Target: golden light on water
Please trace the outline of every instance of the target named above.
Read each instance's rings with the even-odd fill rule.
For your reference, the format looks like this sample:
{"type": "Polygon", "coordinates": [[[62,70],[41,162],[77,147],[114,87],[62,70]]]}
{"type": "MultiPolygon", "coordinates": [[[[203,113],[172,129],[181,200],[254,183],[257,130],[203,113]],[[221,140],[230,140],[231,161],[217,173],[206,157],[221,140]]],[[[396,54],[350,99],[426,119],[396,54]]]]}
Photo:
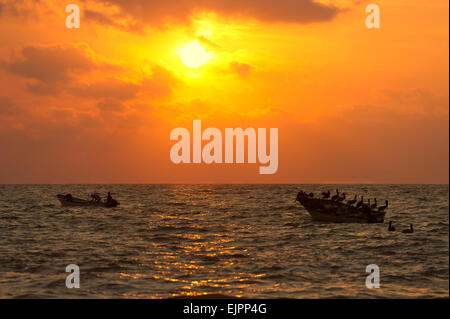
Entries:
{"type": "Polygon", "coordinates": [[[180,57],[183,64],[190,68],[198,68],[208,63],[213,56],[212,52],[208,52],[199,42],[200,41],[196,40],[192,42],[184,45],[177,53],[180,57]]]}

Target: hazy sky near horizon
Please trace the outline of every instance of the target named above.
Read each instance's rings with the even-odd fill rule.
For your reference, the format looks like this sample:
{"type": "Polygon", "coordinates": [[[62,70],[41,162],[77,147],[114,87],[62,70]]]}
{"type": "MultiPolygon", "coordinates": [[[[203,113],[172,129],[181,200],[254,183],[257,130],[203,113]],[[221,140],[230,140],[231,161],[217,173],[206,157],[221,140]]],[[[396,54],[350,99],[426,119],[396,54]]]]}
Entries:
{"type": "Polygon", "coordinates": [[[449,183],[449,3],[444,0],[374,1],[381,7],[381,29],[367,29],[365,6],[373,1],[342,0],[227,0],[182,0],[162,1],[114,0],[15,0],[0,0],[0,183],[449,183]],[[258,175],[259,164],[172,164],[169,153],[174,142],[169,140],[170,130],[182,126],[192,131],[192,120],[201,119],[203,128],[278,128],[279,132],[279,169],[275,175],[258,175]],[[69,3],[78,4],[81,10],[81,29],[67,29],[65,7],[69,3]]]}

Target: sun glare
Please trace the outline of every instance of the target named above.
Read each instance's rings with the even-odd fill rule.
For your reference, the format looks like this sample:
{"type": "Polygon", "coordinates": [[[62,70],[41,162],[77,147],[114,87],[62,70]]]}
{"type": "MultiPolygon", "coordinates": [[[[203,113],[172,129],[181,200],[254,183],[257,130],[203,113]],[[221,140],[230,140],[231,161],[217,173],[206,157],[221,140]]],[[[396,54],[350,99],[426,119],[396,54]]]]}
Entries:
{"type": "Polygon", "coordinates": [[[183,46],[177,53],[180,57],[181,61],[189,68],[197,68],[202,66],[208,62],[212,58],[212,53],[208,51],[196,40],[183,46]]]}

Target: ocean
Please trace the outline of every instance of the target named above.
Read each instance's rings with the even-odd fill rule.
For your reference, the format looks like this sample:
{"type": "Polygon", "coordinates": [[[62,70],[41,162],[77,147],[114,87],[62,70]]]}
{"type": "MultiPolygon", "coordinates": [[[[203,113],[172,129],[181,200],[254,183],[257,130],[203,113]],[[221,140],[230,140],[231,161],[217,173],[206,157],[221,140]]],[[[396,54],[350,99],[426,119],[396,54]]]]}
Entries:
{"type": "Polygon", "coordinates": [[[449,185],[0,185],[0,298],[160,298],[209,296],[218,297],[274,298],[449,298],[449,185]],[[318,194],[329,189],[333,193],[337,187],[351,199],[355,194],[377,199],[381,205],[388,198],[389,204],[384,224],[343,224],[312,221],[310,216],[295,199],[299,190],[318,194]],[[55,195],[70,193],[76,197],[86,198],[95,191],[104,197],[109,190],[121,204],[118,208],[62,208],[55,195]],[[67,289],[66,284],[66,267],[74,263],[80,268],[80,288],[67,289]],[[366,266],[376,264],[380,273],[380,289],[366,288],[366,266]],[[392,220],[398,231],[388,233],[386,224],[392,220]],[[415,233],[405,234],[400,231],[408,228],[411,222],[414,226],[415,233]]]}

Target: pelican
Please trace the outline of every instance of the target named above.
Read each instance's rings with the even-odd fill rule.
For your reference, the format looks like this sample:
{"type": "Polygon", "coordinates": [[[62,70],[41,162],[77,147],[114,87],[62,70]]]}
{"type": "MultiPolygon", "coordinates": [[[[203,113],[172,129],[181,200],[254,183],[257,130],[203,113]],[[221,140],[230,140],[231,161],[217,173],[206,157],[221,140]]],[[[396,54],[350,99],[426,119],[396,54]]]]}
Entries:
{"type": "Polygon", "coordinates": [[[336,195],[332,196],[331,200],[334,201],[338,200],[339,198],[339,192],[337,188],[336,191],[336,195]]]}
{"type": "Polygon", "coordinates": [[[337,200],[339,202],[340,202],[344,201],[346,197],[346,193],[343,193],[341,198],[340,196],[337,200]]]}
{"type": "Polygon", "coordinates": [[[392,221],[389,221],[388,231],[395,231],[396,230],[394,226],[392,225],[392,221]]]}
{"type": "Polygon", "coordinates": [[[371,210],[372,209],[375,209],[377,206],[377,201],[375,197],[374,202],[375,200],[374,204],[370,205],[371,210]]]}
{"type": "Polygon", "coordinates": [[[364,198],[365,197],[361,196],[361,200],[357,203],[356,207],[358,208],[362,206],[364,202],[364,198]]]}
{"type": "Polygon", "coordinates": [[[355,195],[353,200],[348,200],[347,203],[348,205],[352,205],[356,203],[357,201],[357,195],[355,195]]]}
{"type": "Polygon", "coordinates": [[[413,233],[414,231],[413,226],[414,225],[410,224],[410,228],[408,229],[402,230],[402,233],[413,233]]]}
{"type": "Polygon", "coordinates": [[[330,190],[326,191],[328,192],[322,192],[322,196],[324,196],[321,198],[326,199],[330,197],[330,190]]]}
{"type": "Polygon", "coordinates": [[[387,201],[386,199],[385,204],[386,205],[378,207],[378,211],[381,212],[388,208],[388,199],[387,201]]]}

